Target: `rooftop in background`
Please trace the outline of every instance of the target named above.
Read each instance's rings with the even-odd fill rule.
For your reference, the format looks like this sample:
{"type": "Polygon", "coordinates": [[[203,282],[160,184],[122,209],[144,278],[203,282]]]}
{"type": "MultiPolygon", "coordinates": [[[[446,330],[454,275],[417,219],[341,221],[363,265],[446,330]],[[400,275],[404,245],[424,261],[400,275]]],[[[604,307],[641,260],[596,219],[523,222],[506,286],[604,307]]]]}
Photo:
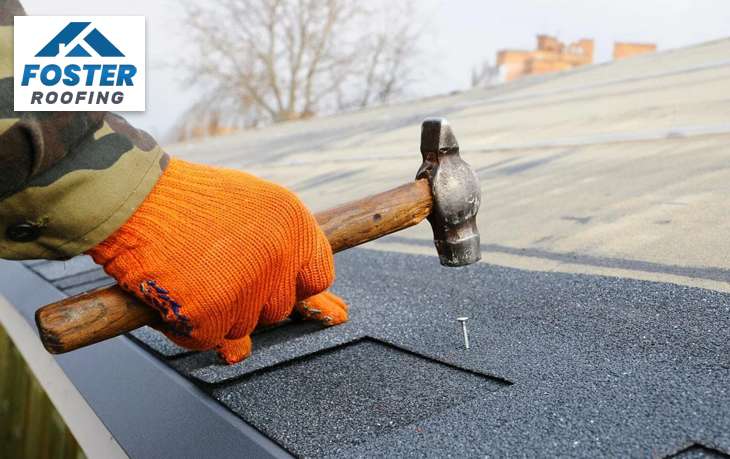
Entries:
{"type": "MultiPolygon", "coordinates": [[[[567,45],[556,38],[548,35],[537,35],[537,47],[535,51],[517,50],[503,50],[498,52],[496,62],[502,77],[506,81],[510,81],[527,76],[563,71],[593,63],[594,49],[594,41],[590,39],[583,39],[567,45]]],[[[615,60],[656,51],[656,45],[621,42],[616,42],[614,46],[613,58],[615,60]]]]}
{"type": "MultiPolygon", "coordinates": [[[[484,194],[480,222],[482,240],[490,249],[486,261],[524,268],[553,269],[639,277],[730,290],[719,270],[730,268],[730,239],[716,228],[730,228],[728,150],[730,143],[730,107],[724,97],[730,93],[730,38],[678,50],[649,54],[554,74],[528,77],[504,85],[335,116],[281,124],[204,141],[168,146],[170,152],[192,160],[242,168],[292,187],[317,211],[412,179],[421,160],[418,148],[420,123],[427,116],[447,117],[461,145],[462,156],[480,172],[484,194]],[[643,269],[626,271],[625,259],[640,262],[643,269]]],[[[403,237],[429,240],[429,228],[410,229],[403,237]]],[[[375,242],[370,246],[415,251],[415,246],[392,243],[375,242]]]]}
{"type": "Polygon", "coordinates": [[[537,35],[537,47],[535,51],[517,50],[503,50],[498,52],[496,62],[505,81],[511,81],[525,76],[542,74],[562,71],[593,63],[594,41],[589,39],[582,39],[576,42],[566,45],[554,37],[546,35],[537,35]]]}
{"type": "Polygon", "coordinates": [[[657,52],[657,45],[650,43],[639,43],[619,42],[614,43],[613,59],[615,60],[627,58],[643,54],[652,53],[657,52]]]}

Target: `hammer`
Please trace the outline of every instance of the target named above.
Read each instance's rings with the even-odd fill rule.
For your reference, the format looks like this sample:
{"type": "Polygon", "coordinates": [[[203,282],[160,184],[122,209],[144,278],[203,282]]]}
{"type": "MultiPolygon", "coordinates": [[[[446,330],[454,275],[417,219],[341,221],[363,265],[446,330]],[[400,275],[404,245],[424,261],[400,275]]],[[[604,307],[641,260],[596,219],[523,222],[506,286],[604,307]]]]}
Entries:
{"type": "MultiPolygon", "coordinates": [[[[476,215],[481,201],[481,191],[477,176],[471,167],[461,159],[457,141],[447,121],[442,118],[429,118],[422,123],[421,140],[422,161],[414,182],[316,214],[315,218],[328,239],[333,251],[338,252],[412,226],[427,218],[433,228],[434,240],[441,264],[445,266],[463,266],[477,262],[481,257],[479,235],[476,224],[476,215]]],[[[118,286],[114,285],[85,293],[40,308],[36,313],[36,321],[44,347],[52,354],[66,353],[131,331],[145,325],[153,325],[162,322],[158,313],[118,286]]]]}

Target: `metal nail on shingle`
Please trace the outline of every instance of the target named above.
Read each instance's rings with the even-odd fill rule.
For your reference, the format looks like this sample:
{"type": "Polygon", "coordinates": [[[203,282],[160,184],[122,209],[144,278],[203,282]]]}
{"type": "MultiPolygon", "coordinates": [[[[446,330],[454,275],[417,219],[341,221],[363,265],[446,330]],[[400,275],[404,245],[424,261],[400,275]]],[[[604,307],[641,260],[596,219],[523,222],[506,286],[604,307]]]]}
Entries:
{"type": "Polygon", "coordinates": [[[469,318],[467,317],[460,317],[456,319],[456,320],[461,323],[462,327],[464,342],[465,349],[470,349],[468,333],[466,323],[467,322],[469,318]]]}

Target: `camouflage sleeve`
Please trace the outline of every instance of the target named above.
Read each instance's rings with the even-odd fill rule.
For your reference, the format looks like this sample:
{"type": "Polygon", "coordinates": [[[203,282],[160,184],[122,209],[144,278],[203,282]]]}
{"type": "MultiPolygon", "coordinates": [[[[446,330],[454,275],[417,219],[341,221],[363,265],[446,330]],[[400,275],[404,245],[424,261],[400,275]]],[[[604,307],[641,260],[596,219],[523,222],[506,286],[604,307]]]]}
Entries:
{"type": "Polygon", "coordinates": [[[0,0],[0,258],[13,259],[47,258],[60,259],[72,257],[92,247],[103,240],[128,219],[153,187],[166,165],[167,156],[149,135],[132,127],[121,117],[104,112],[13,112],[13,16],[25,14],[18,0],[0,0]]]}

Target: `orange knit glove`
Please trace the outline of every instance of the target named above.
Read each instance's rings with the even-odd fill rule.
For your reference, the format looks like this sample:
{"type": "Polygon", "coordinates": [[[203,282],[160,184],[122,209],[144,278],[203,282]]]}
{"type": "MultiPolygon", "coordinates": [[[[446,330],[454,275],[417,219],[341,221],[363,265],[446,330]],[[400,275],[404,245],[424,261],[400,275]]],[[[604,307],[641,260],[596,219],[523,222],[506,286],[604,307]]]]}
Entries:
{"type": "Polygon", "coordinates": [[[312,215],[295,195],[279,186],[242,172],[193,164],[173,159],[147,198],[128,221],[107,239],[87,252],[125,289],[159,311],[164,321],[161,331],[180,346],[196,350],[217,349],[221,357],[229,363],[239,362],[251,353],[250,335],[258,323],[270,324],[287,318],[295,306],[304,317],[319,320],[330,326],[347,321],[347,306],[339,297],[325,291],[334,281],[333,255],[328,242],[312,215]]]}

